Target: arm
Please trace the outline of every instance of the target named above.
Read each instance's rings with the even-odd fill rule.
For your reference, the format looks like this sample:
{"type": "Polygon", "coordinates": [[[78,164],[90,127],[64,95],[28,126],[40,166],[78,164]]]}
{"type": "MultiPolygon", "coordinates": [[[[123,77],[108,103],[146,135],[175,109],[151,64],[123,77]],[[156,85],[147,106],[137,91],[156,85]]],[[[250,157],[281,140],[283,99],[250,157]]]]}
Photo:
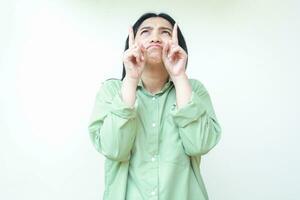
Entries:
{"type": "MultiPolygon", "coordinates": [[[[186,153],[191,156],[203,155],[210,151],[218,142],[220,140],[221,132],[221,128],[217,120],[211,101],[210,97],[207,91],[203,85],[199,81],[195,80],[191,80],[192,89],[190,98],[188,102],[177,107],[172,110],[171,113],[175,123],[178,127],[181,140],[186,153]]],[[[183,97],[185,94],[183,90],[175,82],[177,104],[184,101],[185,97],[183,97]]]]}
{"type": "Polygon", "coordinates": [[[136,94],[136,89],[145,65],[145,49],[142,44],[139,46],[135,43],[133,30],[130,26],[128,40],[129,48],[123,53],[123,63],[127,74],[123,80],[121,89],[116,82],[110,81],[103,85],[97,95],[94,108],[89,125],[89,131],[91,139],[96,149],[110,159],[118,161],[128,161],[130,158],[130,154],[135,138],[137,130],[136,107],[137,107],[136,94]]]}
{"type": "Polygon", "coordinates": [[[121,89],[116,82],[112,81],[106,81],[102,86],[97,94],[95,103],[88,128],[89,130],[90,138],[93,144],[97,151],[101,153],[108,158],[112,160],[121,161],[126,161],[130,159],[130,152],[133,145],[136,133],[136,108],[129,105],[122,101],[121,93],[121,89]]]}
{"type": "Polygon", "coordinates": [[[177,23],[175,23],[171,40],[165,43],[163,48],[162,55],[165,67],[174,83],[176,91],[176,103],[177,105],[171,112],[174,122],[178,127],[179,134],[181,138],[186,154],[193,156],[205,154],[217,144],[220,138],[221,128],[217,121],[211,102],[209,95],[205,88],[199,81],[193,80],[190,84],[185,72],[186,65],[188,56],[186,51],[179,46],[177,33],[178,29],[177,23]]]}
{"type": "Polygon", "coordinates": [[[129,106],[132,107],[134,105],[136,98],[136,89],[138,84],[138,80],[137,79],[133,79],[127,76],[125,76],[122,85],[121,92],[121,96],[124,102],[125,103],[129,106]]]}
{"type": "Polygon", "coordinates": [[[192,93],[192,89],[187,76],[184,72],[182,75],[176,77],[172,77],[173,82],[175,86],[176,92],[176,104],[178,109],[182,107],[186,104],[187,104],[191,97],[192,93]]]}

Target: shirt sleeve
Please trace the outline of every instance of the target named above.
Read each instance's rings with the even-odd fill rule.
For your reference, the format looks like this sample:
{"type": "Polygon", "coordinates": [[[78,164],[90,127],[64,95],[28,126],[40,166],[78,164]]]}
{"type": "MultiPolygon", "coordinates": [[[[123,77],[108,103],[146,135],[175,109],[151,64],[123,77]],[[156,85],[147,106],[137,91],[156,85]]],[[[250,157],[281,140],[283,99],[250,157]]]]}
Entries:
{"type": "Polygon", "coordinates": [[[182,141],[183,146],[186,153],[191,156],[197,156],[202,155],[207,153],[217,144],[220,139],[221,133],[221,128],[217,120],[212,104],[210,97],[205,87],[197,80],[192,79],[190,81],[192,88],[192,94],[190,99],[188,103],[182,107],[178,109],[176,105],[171,111],[171,115],[175,123],[178,127],[180,137],[182,141]]]}
{"type": "Polygon", "coordinates": [[[90,118],[89,126],[88,126],[90,138],[93,144],[97,151],[101,153],[109,159],[117,161],[128,161],[130,158],[130,152],[133,145],[136,134],[137,125],[136,122],[136,116],[137,99],[133,107],[128,106],[122,101],[120,93],[120,85],[117,84],[116,81],[111,80],[105,82],[97,93],[95,102],[91,117],[90,118]]]}

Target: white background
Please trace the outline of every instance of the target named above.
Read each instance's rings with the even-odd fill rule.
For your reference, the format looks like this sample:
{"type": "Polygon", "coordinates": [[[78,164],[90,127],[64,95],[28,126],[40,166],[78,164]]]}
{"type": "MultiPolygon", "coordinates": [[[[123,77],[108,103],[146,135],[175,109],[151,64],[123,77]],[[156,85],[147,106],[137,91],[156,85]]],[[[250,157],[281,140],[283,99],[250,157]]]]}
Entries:
{"type": "Polygon", "coordinates": [[[282,1],[230,0],[165,2],[159,1],[116,1],[76,0],[72,1],[14,0],[1,0],[0,9],[0,199],[11,200],[23,199],[38,200],[101,200],[104,188],[103,156],[96,151],[90,141],[87,127],[97,91],[102,81],[111,77],[120,78],[122,71],[121,60],[128,28],[144,11],[167,12],[176,19],[186,39],[189,51],[188,77],[200,80],[207,88],[211,96],[216,113],[223,130],[220,142],[213,150],[202,159],[201,170],[211,200],[298,200],[300,172],[299,149],[300,131],[299,121],[300,107],[299,82],[300,22],[300,2],[290,0],[282,1]]]}

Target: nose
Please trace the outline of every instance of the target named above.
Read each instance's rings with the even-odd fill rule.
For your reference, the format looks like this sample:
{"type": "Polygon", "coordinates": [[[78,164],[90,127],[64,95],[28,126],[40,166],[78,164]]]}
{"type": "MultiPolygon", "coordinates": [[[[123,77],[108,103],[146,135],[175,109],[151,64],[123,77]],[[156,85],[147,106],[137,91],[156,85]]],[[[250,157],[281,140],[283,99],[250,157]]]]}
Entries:
{"type": "Polygon", "coordinates": [[[158,33],[153,33],[151,39],[151,44],[152,42],[157,43],[161,43],[161,39],[158,33]]]}

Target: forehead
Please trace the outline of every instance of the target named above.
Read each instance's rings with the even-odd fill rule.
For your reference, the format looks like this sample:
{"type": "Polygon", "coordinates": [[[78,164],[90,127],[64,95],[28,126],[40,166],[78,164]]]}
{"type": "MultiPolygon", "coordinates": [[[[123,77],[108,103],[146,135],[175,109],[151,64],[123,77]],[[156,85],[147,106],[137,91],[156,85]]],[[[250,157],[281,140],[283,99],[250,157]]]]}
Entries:
{"type": "Polygon", "coordinates": [[[153,17],[149,18],[143,21],[139,28],[140,29],[144,27],[166,27],[172,29],[172,26],[170,22],[163,18],[159,17],[153,17]]]}

